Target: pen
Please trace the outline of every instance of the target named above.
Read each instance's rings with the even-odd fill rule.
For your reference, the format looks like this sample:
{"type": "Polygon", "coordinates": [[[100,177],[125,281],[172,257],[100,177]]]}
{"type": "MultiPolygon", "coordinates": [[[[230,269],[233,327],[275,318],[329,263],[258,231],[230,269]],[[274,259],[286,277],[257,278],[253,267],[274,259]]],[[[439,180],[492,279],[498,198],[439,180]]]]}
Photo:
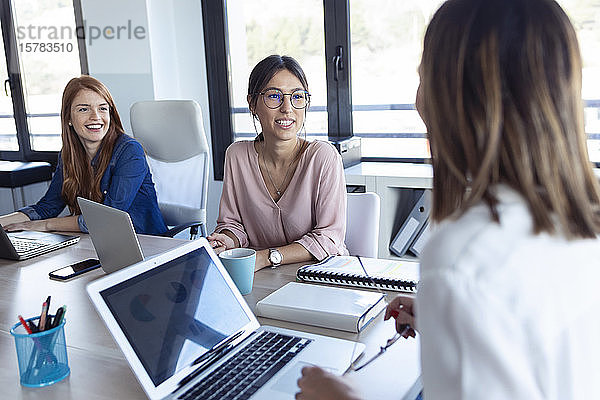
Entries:
{"type": "MultiPolygon", "coordinates": [[[[31,353],[28,365],[26,371],[31,371],[31,366],[32,366],[35,359],[36,359],[38,350],[40,346],[38,341],[37,342],[36,338],[33,339],[35,346],[31,353]]],[[[21,315],[18,315],[18,318],[22,326],[24,327],[28,334],[32,334],[33,332],[32,330],[24,319],[21,315]]]]}
{"type": "Polygon", "coordinates": [[[32,334],[33,333],[31,329],[27,323],[21,315],[18,315],[18,318],[21,323],[22,326],[24,327],[28,334],[32,334]]]}
{"type": "Polygon", "coordinates": [[[42,310],[40,316],[38,328],[39,328],[39,331],[41,331],[45,330],[45,326],[48,308],[48,306],[47,302],[44,302],[42,306],[42,310]]]}

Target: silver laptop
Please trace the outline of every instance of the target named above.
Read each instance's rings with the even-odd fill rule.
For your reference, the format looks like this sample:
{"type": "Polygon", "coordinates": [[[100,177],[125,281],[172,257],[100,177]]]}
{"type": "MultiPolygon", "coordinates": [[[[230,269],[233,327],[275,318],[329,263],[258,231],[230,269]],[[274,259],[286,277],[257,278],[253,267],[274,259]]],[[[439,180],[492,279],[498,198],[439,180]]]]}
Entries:
{"type": "Polygon", "coordinates": [[[142,251],[130,217],[128,213],[78,196],[77,200],[81,210],[93,244],[102,268],[107,274],[140,261],[144,259],[142,251]]]}
{"type": "Polygon", "coordinates": [[[270,399],[291,399],[298,390],[296,383],[301,374],[301,368],[307,365],[319,365],[334,373],[341,374],[350,365],[352,356],[357,357],[364,351],[364,344],[275,327],[261,326],[205,238],[200,238],[94,281],[87,286],[88,293],[99,314],[123,352],[140,384],[150,399],[270,399]]]}
{"type": "Polygon", "coordinates": [[[46,232],[30,231],[23,231],[6,233],[0,224],[0,258],[15,260],[24,260],[64,247],[77,243],[81,237],[46,232]]]}

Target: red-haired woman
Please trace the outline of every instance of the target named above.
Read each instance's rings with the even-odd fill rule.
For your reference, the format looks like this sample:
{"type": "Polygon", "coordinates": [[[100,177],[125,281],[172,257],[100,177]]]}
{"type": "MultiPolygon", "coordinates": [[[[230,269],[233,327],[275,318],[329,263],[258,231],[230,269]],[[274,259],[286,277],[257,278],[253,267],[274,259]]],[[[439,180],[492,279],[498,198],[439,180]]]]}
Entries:
{"type": "Polygon", "coordinates": [[[142,146],[134,139],[126,135],[112,97],[107,88],[95,78],[86,75],[70,80],[63,93],[61,113],[62,137],[62,149],[54,176],[46,194],[34,205],[25,207],[14,213],[0,217],[0,222],[6,230],[75,231],[88,232],[76,200],[78,196],[93,200],[129,213],[137,233],[163,234],[167,229],[158,207],[155,189],[142,146]],[[66,205],[69,209],[70,216],[58,217],[66,205]]]}

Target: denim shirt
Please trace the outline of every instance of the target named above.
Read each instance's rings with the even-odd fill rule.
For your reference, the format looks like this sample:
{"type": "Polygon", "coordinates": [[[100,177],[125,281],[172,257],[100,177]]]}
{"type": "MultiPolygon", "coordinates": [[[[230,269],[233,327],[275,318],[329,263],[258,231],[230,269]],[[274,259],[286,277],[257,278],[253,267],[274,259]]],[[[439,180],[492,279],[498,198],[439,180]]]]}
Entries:
{"type": "MultiPolygon", "coordinates": [[[[110,161],[100,182],[100,187],[103,194],[103,204],[125,211],[130,215],[136,232],[140,234],[161,234],[168,230],[158,207],[156,192],[142,146],[134,139],[124,134],[116,140],[110,161]]],[[[46,219],[56,217],[62,212],[66,205],[61,195],[63,183],[63,172],[62,159],[59,154],[57,167],[50,185],[45,195],[34,205],[25,207],[17,210],[27,215],[32,220],[46,219]]],[[[83,232],[88,233],[83,216],[79,214],[78,219],[79,228],[83,232]]],[[[92,165],[97,164],[98,152],[92,160],[92,165]]]]}

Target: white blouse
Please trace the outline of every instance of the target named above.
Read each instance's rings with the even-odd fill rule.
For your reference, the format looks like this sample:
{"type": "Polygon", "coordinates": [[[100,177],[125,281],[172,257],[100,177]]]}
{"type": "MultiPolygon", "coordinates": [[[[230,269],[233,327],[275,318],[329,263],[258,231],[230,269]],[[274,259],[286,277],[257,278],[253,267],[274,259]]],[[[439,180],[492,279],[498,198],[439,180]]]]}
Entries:
{"type": "Polygon", "coordinates": [[[498,190],[501,225],[492,221],[486,206],[481,205],[473,208],[456,220],[440,224],[424,250],[421,261],[421,279],[417,297],[416,310],[421,338],[422,369],[425,399],[600,399],[600,241],[596,239],[569,241],[555,235],[533,234],[530,215],[522,198],[509,188],[502,186],[498,190]]]}

